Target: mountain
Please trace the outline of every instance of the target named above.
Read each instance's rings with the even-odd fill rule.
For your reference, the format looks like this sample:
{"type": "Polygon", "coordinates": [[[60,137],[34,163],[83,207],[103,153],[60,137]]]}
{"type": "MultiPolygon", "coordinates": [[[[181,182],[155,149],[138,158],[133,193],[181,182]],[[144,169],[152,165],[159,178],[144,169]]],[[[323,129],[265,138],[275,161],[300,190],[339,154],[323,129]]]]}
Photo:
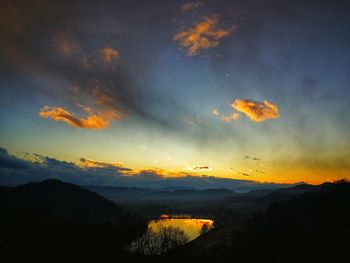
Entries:
{"type": "Polygon", "coordinates": [[[0,189],[0,195],[1,201],[0,209],[5,210],[8,208],[29,209],[40,210],[40,214],[45,212],[48,216],[55,217],[78,219],[84,221],[99,221],[115,219],[121,215],[121,209],[114,203],[97,194],[75,185],[57,180],[53,179],[49,179],[39,183],[29,183],[21,186],[10,188],[0,189]]]}
{"type": "Polygon", "coordinates": [[[147,221],[122,209],[112,202],[97,194],[75,185],[55,180],[47,180],[39,183],[31,183],[16,187],[0,187],[0,209],[1,213],[0,222],[2,257],[3,262],[19,262],[23,261],[50,262],[69,262],[73,261],[96,262],[114,262],[129,256],[123,248],[146,230],[147,221]]]}
{"type": "Polygon", "coordinates": [[[126,187],[94,186],[87,186],[86,189],[97,193],[106,198],[115,202],[119,202],[123,203],[128,202],[152,202],[169,201],[169,200],[176,201],[180,201],[211,200],[215,200],[228,198],[238,195],[234,191],[225,189],[211,189],[201,190],[177,188],[166,188],[158,189],[146,188],[126,187]]]}
{"type": "Polygon", "coordinates": [[[300,187],[306,189],[314,189],[285,201],[280,201],[271,205],[265,212],[258,212],[244,221],[236,224],[230,224],[213,230],[189,243],[174,254],[169,255],[164,260],[171,262],[177,262],[185,259],[189,261],[195,260],[201,262],[257,262],[262,263],[267,262],[271,263],[276,262],[349,262],[347,251],[350,234],[349,224],[350,220],[350,186],[348,182],[343,181],[333,184],[329,183],[313,187],[300,187]]]}

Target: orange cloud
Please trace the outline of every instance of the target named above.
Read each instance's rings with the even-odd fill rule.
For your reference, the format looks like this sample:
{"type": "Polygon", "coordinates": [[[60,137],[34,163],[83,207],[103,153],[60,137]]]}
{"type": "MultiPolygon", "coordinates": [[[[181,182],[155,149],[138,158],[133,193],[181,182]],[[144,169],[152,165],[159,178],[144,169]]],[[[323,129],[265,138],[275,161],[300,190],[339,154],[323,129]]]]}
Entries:
{"type": "Polygon", "coordinates": [[[44,106],[39,113],[40,118],[50,118],[56,121],[63,121],[74,127],[81,128],[101,129],[106,128],[110,126],[110,120],[117,120],[121,119],[120,115],[114,111],[104,110],[93,113],[90,109],[85,111],[89,114],[86,118],[80,118],[72,114],[64,109],[60,107],[52,107],[44,106]]]}
{"type": "Polygon", "coordinates": [[[96,87],[89,93],[82,91],[78,85],[72,88],[78,94],[89,98],[90,102],[93,104],[96,109],[89,107],[77,102],[76,105],[84,111],[88,116],[85,118],[78,117],[66,110],[61,107],[51,107],[45,106],[39,111],[39,116],[43,118],[50,118],[56,121],[63,121],[74,127],[80,128],[101,129],[107,128],[110,126],[110,122],[114,120],[121,120],[123,116],[128,115],[128,113],[120,108],[116,107],[117,99],[116,97],[96,87]]]}
{"type": "Polygon", "coordinates": [[[114,57],[115,58],[119,58],[120,54],[119,51],[116,50],[111,47],[105,47],[102,51],[103,58],[104,62],[108,62],[107,63],[112,61],[114,57]]]}
{"type": "Polygon", "coordinates": [[[120,168],[119,167],[123,166],[123,163],[119,162],[115,163],[110,163],[97,161],[84,158],[80,158],[80,166],[85,167],[98,167],[100,168],[108,166],[109,167],[111,166],[120,168]]]}
{"type": "Polygon", "coordinates": [[[223,122],[231,122],[237,120],[240,116],[241,115],[235,112],[234,112],[229,116],[222,116],[221,119],[223,122]]]}
{"type": "Polygon", "coordinates": [[[219,110],[215,109],[212,112],[213,115],[220,118],[221,121],[226,122],[231,122],[237,120],[240,116],[241,115],[235,112],[233,112],[230,116],[226,116],[223,114],[221,114],[219,110]]]}
{"type": "Polygon", "coordinates": [[[231,105],[232,107],[238,111],[243,113],[250,119],[257,122],[261,122],[267,119],[272,119],[279,118],[279,109],[277,105],[269,102],[267,101],[257,102],[245,99],[243,100],[235,100],[231,105]]]}
{"type": "Polygon", "coordinates": [[[219,21],[217,16],[213,16],[211,17],[205,17],[191,29],[188,31],[180,32],[173,37],[174,41],[178,41],[181,46],[187,49],[187,55],[192,56],[198,54],[200,50],[204,49],[208,49],[216,46],[220,44],[220,39],[227,36],[233,32],[237,27],[233,27],[230,29],[217,28],[218,23],[219,21]]]}

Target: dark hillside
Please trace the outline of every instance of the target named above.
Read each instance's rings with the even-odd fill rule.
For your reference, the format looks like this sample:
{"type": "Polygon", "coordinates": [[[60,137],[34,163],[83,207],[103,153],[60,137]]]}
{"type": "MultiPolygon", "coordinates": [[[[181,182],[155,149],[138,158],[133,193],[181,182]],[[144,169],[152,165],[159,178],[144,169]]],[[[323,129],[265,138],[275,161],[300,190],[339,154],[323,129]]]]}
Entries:
{"type": "Polygon", "coordinates": [[[145,231],[146,227],[145,221],[124,211],[112,202],[94,193],[75,185],[65,183],[55,180],[48,180],[40,183],[32,183],[13,188],[5,187],[0,188],[0,203],[1,217],[0,222],[2,258],[3,262],[71,262],[75,261],[94,262],[114,262],[118,259],[126,258],[128,256],[123,248],[145,231]]]}
{"type": "Polygon", "coordinates": [[[350,184],[346,182],[322,185],[315,191],[294,197],[288,200],[275,203],[265,212],[257,213],[242,223],[222,227],[210,232],[191,242],[181,250],[167,258],[173,262],[186,258],[190,261],[195,259],[200,262],[303,262],[346,262],[347,251],[350,238],[350,205],[350,184]]]}

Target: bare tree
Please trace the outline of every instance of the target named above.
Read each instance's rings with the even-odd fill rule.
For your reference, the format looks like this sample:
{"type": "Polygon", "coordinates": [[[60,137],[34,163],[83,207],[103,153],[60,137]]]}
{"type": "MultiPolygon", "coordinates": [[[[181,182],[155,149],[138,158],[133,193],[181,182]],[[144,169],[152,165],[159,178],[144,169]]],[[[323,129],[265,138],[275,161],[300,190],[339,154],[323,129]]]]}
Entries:
{"type": "Polygon", "coordinates": [[[188,242],[189,240],[188,236],[181,229],[172,227],[161,227],[155,230],[150,228],[145,234],[136,240],[131,243],[127,248],[129,251],[146,255],[159,255],[181,246],[188,242]]]}

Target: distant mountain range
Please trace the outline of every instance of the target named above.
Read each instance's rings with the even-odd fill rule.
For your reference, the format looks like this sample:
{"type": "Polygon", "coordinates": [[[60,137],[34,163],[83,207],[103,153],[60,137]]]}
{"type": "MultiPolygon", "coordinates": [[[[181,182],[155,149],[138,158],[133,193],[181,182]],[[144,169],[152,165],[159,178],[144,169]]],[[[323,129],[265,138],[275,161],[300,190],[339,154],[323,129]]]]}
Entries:
{"type": "Polygon", "coordinates": [[[176,201],[224,200],[229,200],[233,202],[245,200],[261,200],[261,204],[265,199],[265,201],[282,198],[288,198],[288,197],[319,189],[322,186],[317,186],[306,184],[301,184],[295,186],[272,190],[266,190],[262,189],[258,190],[254,190],[244,193],[238,193],[232,190],[226,189],[206,189],[202,190],[187,188],[183,189],[180,187],[169,187],[156,189],[148,188],[126,187],[100,186],[86,186],[85,188],[102,196],[117,203],[139,202],[160,201],[167,201],[171,200],[176,201]]]}

